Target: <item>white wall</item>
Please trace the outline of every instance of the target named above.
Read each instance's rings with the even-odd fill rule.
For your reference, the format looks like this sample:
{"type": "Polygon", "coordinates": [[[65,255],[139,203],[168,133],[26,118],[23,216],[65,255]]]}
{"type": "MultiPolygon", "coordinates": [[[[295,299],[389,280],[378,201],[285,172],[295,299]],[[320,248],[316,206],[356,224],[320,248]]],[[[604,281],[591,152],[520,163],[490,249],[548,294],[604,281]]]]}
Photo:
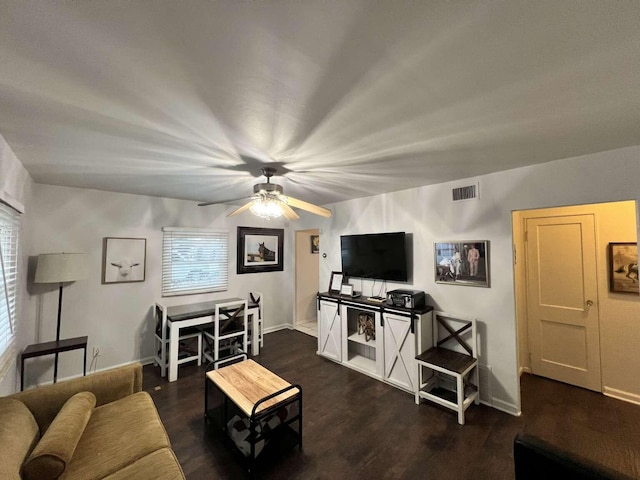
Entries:
{"type": "MultiPolygon", "coordinates": [[[[54,252],[86,252],[90,256],[90,278],[64,286],[61,337],[89,335],[89,359],[94,346],[100,346],[104,356],[98,359],[98,369],[152,357],[152,305],[161,298],[161,247],[163,226],[203,227],[228,229],[230,235],[229,288],[226,292],[196,296],[169,297],[163,300],[170,305],[234,296],[246,296],[249,290],[259,290],[265,294],[265,331],[291,325],[293,316],[293,296],[293,234],[286,229],[284,271],[236,275],[236,226],[284,228],[284,221],[264,221],[247,213],[230,219],[225,216],[233,208],[222,206],[197,207],[196,202],[36,184],[34,188],[30,214],[32,218],[30,252],[33,264],[38,254],[54,252]],[[146,281],[139,283],[101,285],[103,237],[134,237],[147,239],[146,281]]],[[[29,281],[30,297],[27,311],[22,321],[35,323],[35,341],[54,340],[58,300],[57,285],[34,285],[32,264],[29,281]]],[[[31,360],[26,370],[29,385],[50,381],[52,360],[31,360]]],[[[59,376],[63,378],[81,373],[81,351],[64,353],[61,357],[59,376]]]]}
{"type": "MultiPolygon", "coordinates": [[[[475,316],[478,320],[481,364],[490,367],[491,371],[482,370],[490,381],[489,390],[483,394],[483,400],[500,409],[516,414],[520,411],[519,382],[517,363],[517,354],[511,214],[513,210],[621,200],[640,200],[640,146],[621,149],[497,173],[463,181],[423,187],[328,205],[335,215],[321,225],[321,248],[329,257],[320,259],[321,291],[328,283],[331,270],[341,270],[339,237],[344,234],[401,231],[413,234],[413,277],[408,284],[389,284],[386,289],[413,288],[427,291],[431,304],[444,311],[475,316]],[[491,287],[487,289],[439,284],[434,283],[434,242],[450,240],[486,240],[490,240],[490,259],[491,287]],[[475,202],[450,203],[452,187],[467,184],[480,181],[480,199],[475,202]]],[[[371,282],[364,281],[364,295],[371,295],[371,282]]],[[[633,346],[636,351],[640,350],[639,344],[633,346]]]]}
{"type": "Polygon", "coordinates": [[[0,199],[18,209],[21,204],[23,206],[27,198],[29,185],[31,180],[29,174],[15,155],[2,135],[0,135],[0,199]]]}
{"type": "MultiPolygon", "coordinates": [[[[331,219],[303,215],[294,229],[321,228],[320,289],[327,290],[331,270],[341,270],[339,236],[343,234],[406,230],[413,235],[413,277],[409,284],[389,284],[386,289],[411,287],[427,291],[436,307],[450,312],[473,315],[479,320],[481,362],[492,367],[489,404],[516,414],[520,409],[517,361],[511,234],[511,214],[513,210],[632,199],[639,200],[640,146],[621,149],[488,175],[468,181],[480,180],[481,199],[477,202],[450,204],[450,188],[468,182],[459,182],[430,186],[329,205],[335,213],[331,219]],[[451,239],[486,239],[490,241],[491,289],[434,284],[433,242],[451,239]]],[[[84,251],[90,254],[93,277],[64,287],[63,336],[89,334],[90,347],[99,343],[104,352],[99,368],[151,357],[151,306],[160,296],[160,247],[162,226],[189,226],[229,228],[233,251],[236,226],[285,226],[282,222],[262,222],[249,215],[227,219],[225,207],[197,207],[193,202],[34,184],[33,200],[29,202],[27,234],[30,239],[29,255],[60,251],[84,251]],[[108,236],[147,237],[147,281],[135,284],[100,285],[102,238],[108,236]]],[[[235,276],[235,254],[230,255],[230,291],[210,297],[240,294],[251,289],[263,291],[267,297],[266,329],[292,324],[294,274],[292,225],[285,229],[285,271],[235,276]]],[[[19,345],[52,339],[55,334],[57,291],[31,285],[28,306],[20,317],[19,345]]],[[[51,360],[28,367],[29,382],[45,382],[51,379],[51,360]]],[[[61,377],[77,374],[80,362],[72,351],[62,357],[61,377]]],[[[2,381],[0,394],[16,387],[14,377],[2,381]]],[[[364,293],[371,295],[371,282],[364,282],[364,293]]],[[[176,303],[194,298],[179,297],[172,300],[176,303]]]]}

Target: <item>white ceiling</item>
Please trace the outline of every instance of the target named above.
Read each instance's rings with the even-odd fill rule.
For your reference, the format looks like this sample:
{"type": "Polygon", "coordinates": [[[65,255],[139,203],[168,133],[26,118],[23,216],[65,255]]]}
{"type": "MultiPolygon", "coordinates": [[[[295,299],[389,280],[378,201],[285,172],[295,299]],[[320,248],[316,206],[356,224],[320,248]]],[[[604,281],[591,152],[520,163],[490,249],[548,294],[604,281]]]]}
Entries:
{"type": "Polygon", "coordinates": [[[466,1],[301,0],[263,1],[88,0],[83,2],[0,0],[0,131],[36,182],[203,201],[219,201],[248,195],[264,163],[274,162],[286,176],[275,180],[289,194],[318,204],[456,179],[640,143],[640,3],[634,0],[466,1]]]}

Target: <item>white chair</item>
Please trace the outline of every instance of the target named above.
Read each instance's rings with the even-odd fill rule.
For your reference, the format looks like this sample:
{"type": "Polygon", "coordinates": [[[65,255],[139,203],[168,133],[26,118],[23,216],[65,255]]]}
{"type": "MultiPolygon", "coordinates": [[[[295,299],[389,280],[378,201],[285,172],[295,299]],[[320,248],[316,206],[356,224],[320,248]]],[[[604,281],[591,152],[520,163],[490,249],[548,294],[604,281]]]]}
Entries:
{"type": "Polygon", "coordinates": [[[264,297],[261,292],[253,291],[249,293],[248,300],[248,309],[253,311],[257,318],[255,320],[251,326],[250,342],[252,347],[252,355],[258,355],[260,348],[263,348],[263,325],[264,303],[264,297]],[[256,345],[253,344],[254,337],[256,340],[256,345]],[[253,330],[255,324],[255,333],[253,330]]]}
{"type": "Polygon", "coordinates": [[[417,405],[422,397],[447,408],[454,410],[458,413],[458,424],[465,425],[465,412],[472,402],[479,403],[479,384],[477,350],[477,332],[475,319],[451,315],[441,312],[434,312],[433,332],[434,346],[416,357],[418,372],[418,384],[415,393],[415,401],[417,405]],[[424,381],[424,369],[430,370],[430,376],[424,381]],[[445,348],[445,344],[450,348],[445,348]]]}
{"type": "Polygon", "coordinates": [[[235,358],[246,357],[248,344],[247,300],[238,300],[216,304],[213,323],[200,327],[204,337],[204,348],[202,352],[203,357],[213,365],[214,369],[218,369],[221,363],[229,362],[235,358]],[[223,356],[221,352],[228,350],[228,354],[223,356]]]}
{"type": "MultiPolygon", "coordinates": [[[[167,307],[156,302],[154,313],[155,320],[154,343],[154,362],[161,367],[161,376],[165,377],[169,365],[168,350],[170,337],[170,333],[167,324],[167,307]]],[[[182,330],[179,338],[180,348],[177,365],[196,360],[199,367],[201,365],[202,351],[202,335],[199,329],[195,328],[187,328],[182,330]],[[195,350],[189,346],[187,342],[190,339],[195,339],[197,345],[195,350]]]]}

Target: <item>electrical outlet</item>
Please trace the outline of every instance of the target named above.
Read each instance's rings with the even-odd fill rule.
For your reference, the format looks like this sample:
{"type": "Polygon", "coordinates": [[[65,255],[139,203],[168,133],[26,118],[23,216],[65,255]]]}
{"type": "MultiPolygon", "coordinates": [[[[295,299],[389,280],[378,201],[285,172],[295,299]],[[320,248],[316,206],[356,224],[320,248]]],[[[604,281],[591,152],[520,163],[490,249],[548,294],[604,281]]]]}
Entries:
{"type": "Polygon", "coordinates": [[[93,349],[93,357],[101,356],[102,354],[102,352],[101,347],[97,346],[94,346],[93,349]]]}

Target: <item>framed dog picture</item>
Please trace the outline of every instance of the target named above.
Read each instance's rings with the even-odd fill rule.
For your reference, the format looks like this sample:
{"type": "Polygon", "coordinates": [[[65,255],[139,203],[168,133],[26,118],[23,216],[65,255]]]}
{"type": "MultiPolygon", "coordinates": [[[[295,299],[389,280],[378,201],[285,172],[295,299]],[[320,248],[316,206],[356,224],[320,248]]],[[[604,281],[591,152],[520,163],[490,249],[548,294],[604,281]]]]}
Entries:
{"type": "Polygon", "coordinates": [[[637,243],[625,242],[627,243],[609,243],[608,262],[609,260],[609,287],[611,292],[616,293],[621,293],[640,294],[638,274],[638,250],[637,243]]]}
{"type": "Polygon", "coordinates": [[[489,242],[485,240],[475,241],[459,241],[435,242],[435,283],[481,287],[489,287],[489,242]]]}

